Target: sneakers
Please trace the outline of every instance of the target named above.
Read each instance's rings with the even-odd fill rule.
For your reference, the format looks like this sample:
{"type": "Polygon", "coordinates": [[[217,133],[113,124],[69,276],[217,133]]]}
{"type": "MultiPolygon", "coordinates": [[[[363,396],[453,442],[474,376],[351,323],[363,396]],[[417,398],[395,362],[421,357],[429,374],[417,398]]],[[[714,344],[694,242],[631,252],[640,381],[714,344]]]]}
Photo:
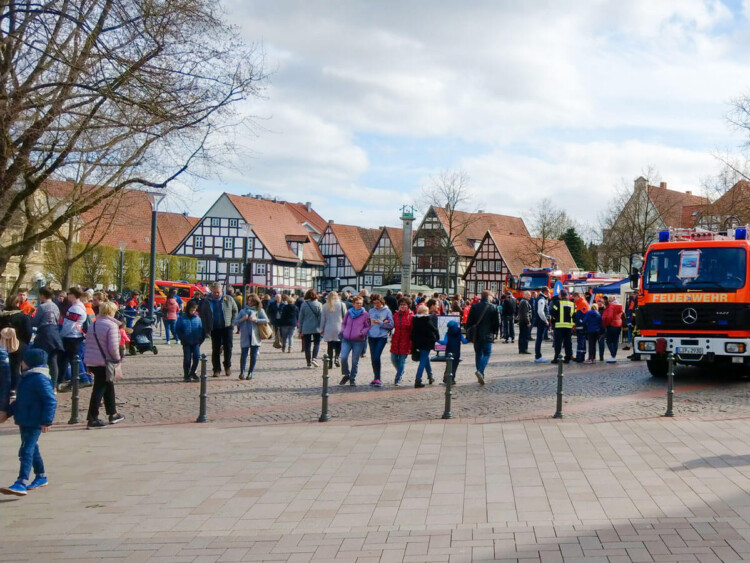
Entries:
{"type": "Polygon", "coordinates": [[[431,386],[434,382],[434,378],[432,376],[428,376],[428,381],[431,386]]]}
{"type": "Polygon", "coordinates": [[[341,379],[339,385],[344,385],[348,382],[350,381],[350,377],[348,375],[344,375],[341,379]]]}
{"type": "Polygon", "coordinates": [[[48,485],[48,480],[46,476],[36,476],[34,480],[27,486],[27,490],[32,490],[43,487],[48,485]]]}
{"type": "Polygon", "coordinates": [[[478,371],[476,371],[475,374],[479,384],[483,386],[485,383],[484,376],[478,371]]]}
{"type": "Polygon", "coordinates": [[[243,380],[245,379],[245,375],[243,371],[242,370],[239,374],[238,378],[239,380],[243,380]]]}
{"type": "Polygon", "coordinates": [[[319,364],[317,360],[316,359],[312,359],[311,362],[312,366],[317,367],[319,367],[319,364]]]}
{"type": "Polygon", "coordinates": [[[554,358],[549,362],[553,364],[558,364],[560,360],[558,358],[554,358]]]}
{"type": "Polygon", "coordinates": [[[109,424],[116,424],[124,420],[124,417],[118,413],[114,414],[116,415],[110,415],[109,418],[109,424]]]}
{"type": "Polygon", "coordinates": [[[87,425],[87,429],[92,429],[103,428],[107,426],[108,425],[104,422],[98,419],[94,420],[92,420],[88,421],[87,425]]]}
{"type": "Polygon", "coordinates": [[[376,387],[382,387],[382,383],[380,379],[376,379],[372,381],[370,385],[376,387]]]}
{"type": "Polygon", "coordinates": [[[307,363],[306,368],[310,369],[314,368],[313,367],[312,363],[307,363]]]}
{"type": "Polygon", "coordinates": [[[613,356],[606,360],[606,363],[616,363],[617,361],[615,357],[613,356]]]}
{"type": "Polygon", "coordinates": [[[340,361],[338,357],[334,359],[334,364],[336,367],[340,367],[340,361]]]}
{"type": "Polygon", "coordinates": [[[23,496],[27,495],[27,488],[24,484],[18,481],[9,487],[0,488],[0,493],[8,495],[23,496]]]}
{"type": "Polygon", "coordinates": [[[355,379],[349,379],[349,385],[352,386],[356,386],[356,382],[355,379]]]}
{"type": "Polygon", "coordinates": [[[246,375],[245,380],[249,380],[253,379],[253,374],[254,373],[250,372],[246,375]]]}
{"type": "Polygon", "coordinates": [[[195,374],[191,374],[189,378],[189,381],[192,382],[196,382],[200,381],[200,378],[195,374]]]}
{"type": "Polygon", "coordinates": [[[596,360],[588,359],[583,362],[585,364],[594,364],[596,360]]]}
{"type": "Polygon", "coordinates": [[[221,374],[221,372],[219,371],[214,371],[212,375],[212,377],[219,377],[221,374]]]}
{"type": "Polygon", "coordinates": [[[420,381],[422,380],[416,380],[414,386],[416,388],[423,388],[426,386],[420,381]]]}
{"type": "Polygon", "coordinates": [[[533,361],[536,363],[547,363],[551,362],[547,359],[543,357],[539,357],[541,358],[537,358],[533,361]]]}
{"type": "Polygon", "coordinates": [[[402,385],[401,384],[402,379],[400,377],[396,379],[394,383],[394,386],[398,387],[402,385]]]}

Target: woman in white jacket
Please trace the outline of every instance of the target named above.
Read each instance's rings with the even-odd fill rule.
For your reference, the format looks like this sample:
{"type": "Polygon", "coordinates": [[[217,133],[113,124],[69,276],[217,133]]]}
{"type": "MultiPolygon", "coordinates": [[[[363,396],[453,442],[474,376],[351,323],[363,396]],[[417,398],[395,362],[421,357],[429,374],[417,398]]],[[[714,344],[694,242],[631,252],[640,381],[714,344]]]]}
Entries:
{"type": "Polygon", "coordinates": [[[320,331],[323,339],[327,344],[327,354],[329,358],[333,358],[336,366],[340,366],[340,358],[341,342],[340,337],[343,319],[347,311],[346,305],[340,299],[338,295],[334,290],[327,295],[327,301],[322,310],[320,331]]]}

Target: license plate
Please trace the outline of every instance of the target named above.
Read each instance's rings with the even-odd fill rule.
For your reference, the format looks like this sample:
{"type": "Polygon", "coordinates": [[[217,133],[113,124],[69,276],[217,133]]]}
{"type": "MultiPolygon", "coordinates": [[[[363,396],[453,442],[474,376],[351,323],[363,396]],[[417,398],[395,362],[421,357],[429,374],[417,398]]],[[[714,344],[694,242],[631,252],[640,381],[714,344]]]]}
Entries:
{"type": "Polygon", "coordinates": [[[677,354],[694,355],[703,355],[704,352],[702,347],[677,347],[677,354]]]}

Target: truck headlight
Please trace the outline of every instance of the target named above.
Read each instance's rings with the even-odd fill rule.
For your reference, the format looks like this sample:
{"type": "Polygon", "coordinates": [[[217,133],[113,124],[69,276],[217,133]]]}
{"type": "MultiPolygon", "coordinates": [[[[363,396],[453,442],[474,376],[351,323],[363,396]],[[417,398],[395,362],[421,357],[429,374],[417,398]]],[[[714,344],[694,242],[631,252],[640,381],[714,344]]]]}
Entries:
{"type": "Polygon", "coordinates": [[[656,349],[656,342],[654,341],[640,341],[638,344],[638,349],[639,351],[648,352],[654,352],[656,349]]]}
{"type": "Polygon", "coordinates": [[[744,353],[746,348],[744,343],[728,342],[730,343],[725,343],[725,352],[730,353],[744,353]]]}

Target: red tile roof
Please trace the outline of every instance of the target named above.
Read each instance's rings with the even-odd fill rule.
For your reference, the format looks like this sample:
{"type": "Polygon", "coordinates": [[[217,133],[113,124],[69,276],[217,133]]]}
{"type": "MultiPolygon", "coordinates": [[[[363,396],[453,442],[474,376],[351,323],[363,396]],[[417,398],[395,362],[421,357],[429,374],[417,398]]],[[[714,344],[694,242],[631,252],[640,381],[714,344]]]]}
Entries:
{"type": "Polygon", "coordinates": [[[306,204],[302,203],[280,202],[281,203],[290,209],[300,223],[304,223],[306,222],[313,226],[321,235],[327,226],[327,221],[312,208],[308,211],[306,204]]]}
{"type": "MultiPolygon", "coordinates": [[[[493,231],[488,232],[501,254],[507,266],[513,275],[518,275],[525,268],[532,268],[539,267],[538,249],[542,247],[540,239],[527,236],[515,236],[493,231]]],[[[544,253],[551,256],[555,257],[557,266],[561,271],[566,272],[578,268],[564,241],[548,239],[544,243],[544,253]]],[[[544,263],[542,267],[550,267],[550,263],[544,263]]]]}
{"type": "Polygon", "coordinates": [[[359,273],[364,268],[377,241],[382,229],[369,229],[356,226],[337,224],[330,221],[328,225],[355,271],[359,273]]]}
{"type": "MultiPolygon", "coordinates": [[[[481,240],[489,229],[499,234],[529,236],[529,233],[522,218],[490,213],[471,213],[455,210],[453,214],[453,218],[454,230],[463,230],[454,243],[455,248],[459,255],[466,257],[474,256],[475,251],[471,240],[481,240]]],[[[444,208],[433,206],[436,214],[448,233],[450,220],[447,212],[444,208]]]]}
{"type": "Polygon", "coordinates": [[[225,194],[242,216],[246,222],[252,225],[252,229],[263,245],[275,259],[290,262],[299,262],[298,258],[292,251],[287,242],[286,235],[304,235],[309,242],[303,244],[303,260],[308,263],[324,265],[325,261],[317,245],[300,222],[289,206],[269,200],[235,195],[225,194]]]}
{"type": "Polygon", "coordinates": [[[656,208],[667,227],[692,227],[695,221],[684,223],[685,217],[682,209],[686,206],[704,206],[709,203],[707,198],[673,190],[663,187],[648,185],[648,195],[656,208]]]}

